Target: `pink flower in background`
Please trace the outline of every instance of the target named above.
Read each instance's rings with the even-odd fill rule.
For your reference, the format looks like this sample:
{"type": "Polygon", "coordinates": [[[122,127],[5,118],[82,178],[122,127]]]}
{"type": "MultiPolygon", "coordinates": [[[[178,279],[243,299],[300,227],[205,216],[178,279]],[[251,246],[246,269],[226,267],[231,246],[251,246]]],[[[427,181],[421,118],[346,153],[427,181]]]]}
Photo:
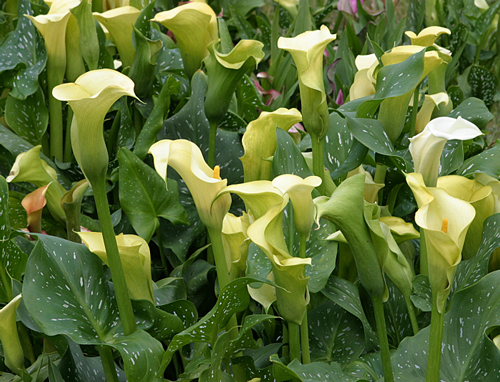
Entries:
{"type": "MultiPolygon", "coordinates": [[[[337,4],[337,10],[342,11],[351,15],[354,16],[357,14],[357,0],[339,0],[337,4]]],[[[363,4],[364,0],[360,0],[361,4],[363,4]]]]}

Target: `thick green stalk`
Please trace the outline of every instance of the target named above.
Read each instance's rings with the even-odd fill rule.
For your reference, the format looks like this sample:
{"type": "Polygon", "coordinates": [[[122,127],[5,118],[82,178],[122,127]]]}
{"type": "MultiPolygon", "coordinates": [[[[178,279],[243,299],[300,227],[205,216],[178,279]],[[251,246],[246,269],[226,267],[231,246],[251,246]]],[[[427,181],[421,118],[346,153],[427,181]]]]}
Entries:
{"type": "Polygon", "coordinates": [[[381,355],[384,378],[385,382],[394,382],[393,372],[392,369],[390,355],[385,319],[383,303],[382,296],[375,296],[371,295],[372,299],[374,310],[378,336],[381,350],[381,355]]]}
{"type": "Polygon", "coordinates": [[[442,343],[444,319],[444,307],[439,311],[437,304],[437,293],[433,293],[433,300],[431,318],[430,333],[428,357],[426,378],[426,382],[439,382],[440,380],[441,359],[442,353],[442,343]]]}
{"type": "MultiPolygon", "coordinates": [[[[304,317],[304,318],[301,324],[300,330],[301,338],[302,358],[303,364],[307,364],[311,362],[310,353],[309,339],[308,328],[308,323],[307,310],[304,317]]],[[[302,259],[306,257],[306,243],[307,241],[305,236],[301,235],[300,236],[299,255],[302,259]]]]}
{"type": "Polygon", "coordinates": [[[125,335],[129,335],[136,331],[136,326],[135,319],[130,299],[123,269],[110,214],[106,191],[105,178],[94,181],[95,182],[91,183],[94,192],[94,196],[99,219],[101,225],[103,237],[114,287],[120,316],[122,323],[125,335]]]}
{"type": "MultiPolygon", "coordinates": [[[[387,166],[382,164],[377,164],[374,176],[374,182],[377,183],[381,183],[385,184],[385,179],[387,171],[387,166]]],[[[378,203],[380,204],[382,203],[383,193],[383,189],[378,190],[378,203]]]]}
{"type": "Polygon", "coordinates": [[[321,178],[322,184],[317,188],[321,195],[326,195],[324,187],[324,182],[323,182],[325,174],[324,161],[324,138],[319,140],[319,137],[315,135],[311,135],[312,146],[313,162],[313,174],[321,178]]]}
{"type": "Polygon", "coordinates": [[[119,382],[117,374],[113,357],[111,348],[104,346],[98,346],[99,354],[102,362],[105,375],[107,382],[119,382]]]}
{"type": "Polygon", "coordinates": [[[156,228],[156,233],[158,244],[162,265],[164,269],[165,276],[168,277],[168,265],[166,256],[163,244],[163,242],[161,234],[160,226],[158,226],[157,230],[156,228]]]}
{"type": "Polygon", "coordinates": [[[65,59],[61,62],[55,57],[50,57],[49,55],[47,62],[47,76],[49,99],[50,132],[50,156],[55,158],[62,162],[63,160],[63,129],[62,102],[54,98],[52,94],[54,87],[62,83],[63,81],[65,69],[65,59]]]}
{"type": "Polygon", "coordinates": [[[63,158],[65,163],[71,162],[72,158],[72,154],[71,133],[71,127],[74,113],[71,107],[67,107],[66,131],[65,136],[64,151],[63,158]]]}
{"type": "Polygon", "coordinates": [[[422,228],[420,231],[420,274],[427,276],[429,275],[428,267],[427,250],[425,240],[425,232],[422,228]]]}
{"type": "Polygon", "coordinates": [[[70,242],[81,243],[81,237],[76,233],[80,231],[80,214],[81,202],[77,203],[66,203],[62,206],[66,216],[66,226],[67,238],[70,242]]]}
{"type": "Polygon", "coordinates": [[[414,306],[409,296],[404,296],[410,318],[411,323],[414,335],[416,335],[419,331],[418,322],[414,306]]]}
{"type": "Polygon", "coordinates": [[[217,122],[210,121],[209,140],[209,146],[208,159],[207,163],[209,167],[214,168],[215,164],[215,155],[216,143],[216,139],[218,124],[217,122]]]}
{"type": "Polygon", "coordinates": [[[301,352],[300,347],[300,329],[298,324],[290,322],[288,322],[289,337],[289,341],[290,359],[292,361],[297,358],[300,362],[301,361],[300,352],[301,352]]]}
{"type": "Polygon", "coordinates": [[[212,246],[219,283],[220,290],[223,290],[230,281],[230,277],[229,273],[222,240],[222,235],[220,230],[207,228],[210,238],[212,246]]]}

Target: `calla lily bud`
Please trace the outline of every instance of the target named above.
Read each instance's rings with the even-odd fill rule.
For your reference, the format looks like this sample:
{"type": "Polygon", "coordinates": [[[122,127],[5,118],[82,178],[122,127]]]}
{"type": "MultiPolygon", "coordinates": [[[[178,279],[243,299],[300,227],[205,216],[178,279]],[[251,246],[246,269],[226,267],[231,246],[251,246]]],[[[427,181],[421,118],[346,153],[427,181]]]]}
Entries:
{"type": "Polygon", "coordinates": [[[217,122],[224,116],[228,109],[233,94],[238,83],[245,74],[252,70],[254,70],[265,55],[263,51],[264,44],[255,40],[240,40],[236,46],[230,52],[225,54],[219,51],[220,42],[217,40],[208,45],[208,49],[210,53],[204,60],[207,69],[208,79],[208,89],[206,94],[205,107],[205,113],[209,121],[213,121],[217,122]]]}
{"type": "Polygon", "coordinates": [[[74,83],[63,84],[54,88],[53,94],[56,99],[68,102],[74,113],[73,122],[71,128],[71,141],[75,157],[86,177],[91,183],[104,177],[107,171],[108,163],[108,154],[103,134],[103,127],[104,119],[110,107],[120,98],[125,95],[135,97],[133,81],[119,72],[108,69],[101,69],[88,72],[79,77],[74,83]]]}
{"type": "Polygon", "coordinates": [[[45,186],[41,187],[25,196],[21,203],[27,214],[28,231],[32,233],[42,233],[42,226],[41,224],[43,207],[48,203],[45,197],[45,194],[50,184],[45,186]]]}
{"type": "Polygon", "coordinates": [[[347,179],[335,190],[330,198],[326,197],[319,197],[314,200],[316,207],[316,221],[323,217],[332,221],[342,233],[348,242],[355,260],[361,282],[370,295],[380,297],[385,297],[386,293],[386,287],[378,257],[377,251],[371,235],[370,230],[365,220],[364,192],[365,178],[365,174],[359,174],[347,179]]]}
{"type": "Polygon", "coordinates": [[[249,215],[244,212],[242,216],[238,217],[228,212],[224,217],[222,229],[222,235],[228,266],[229,273],[235,278],[245,275],[246,263],[250,241],[247,234],[247,230],[250,224],[249,215]]]}
{"type": "Polygon", "coordinates": [[[427,253],[428,270],[430,285],[437,298],[437,308],[441,314],[445,310],[446,300],[450,291],[456,269],[462,258],[462,250],[468,229],[475,216],[475,209],[467,202],[449,195],[444,189],[426,186],[421,174],[411,173],[406,176],[406,180],[414,195],[419,208],[415,215],[415,221],[420,228],[424,230],[427,253]]]}
{"type": "Polygon", "coordinates": [[[2,344],[5,365],[14,372],[19,375],[21,375],[25,369],[24,366],[24,355],[18,333],[16,322],[16,311],[21,301],[21,295],[18,295],[0,310],[0,341],[2,344]]]}
{"type": "Polygon", "coordinates": [[[296,109],[289,109],[281,108],[273,112],[262,112],[257,119],[249,123],[243,136],[242,141],[245,153],[240,159],[243,165],[245,182],[249,182],[257,180],[271,180],[273,175],[272,163],[266,160],[273,155],[277,148],[276,128],[279,127],[286,131],[302,120],[302,114],[296,109]]]}
{"type": "Polygon", "coordinates": [[[425,184],[431,187],[435,186],[437,181],[439,169],[439,164],[442,151],[447,141],[452,139],[465,140],[473,139],[483,133],[472,123],[460,117],[458,119],[447,117],[441,117],[431,120],[421,133],[410,139],[409,150],[413,159],[415,172],[422,174],[425,184]]]}
{"type": "Polygon", "coordinates": [[[134,61],[135,51],[132,42],[132,37],[134,25],[141,11],[131,6],[122,6],[124,7],[117,8],[101,13],[93,13],[94,17],[108,30],[117,48],[124,67],[131,67],[134,61]]]}
{"type": "MultiPolygon", "coordinates": [[[[140,237],[135,235],[125,235],[121,234],[116,236],[120,257],[122,263],[130,298],[138,300],[148,300],[155,303],[152,285],[151,270],[151,260],[149,247],[146,241],[140,237]]],[[[109,265],[108,259],[102,233],[98,232],[77,232],[84,244],[106,264],[109,265]]]]}
{"type": "Polygon", "coordinates": [[[46,163],[46,161],[40,158],[40,154],[41,146],[36,146],[28,151],[18,155],[9,175],[6,179],[7,182],[28,182],[32,183],[39,188],[50,184],[45,195],[48,204],[48,208],[52,216],[60,221],[65,221],[65,215],[60,205],[60,200],[66,191],[57,181],[57,174],[55,170],[46,163]]]}
{"type": "Polygon", "coordinates": [[[206,163],[198,146],[191,142],[186,140],[161,140],[150,147],[150,152],[153,156],[156,170],[162,178],[166,180],[167,174],[167,167],[170,166],[175,169],[183,179],[190,191],[195,203],[200,218],[207,228],[221,231],[224,217],[231,203],[231,199],[230,195],[225,195],[221,196],[216,199],[217,194],[227,185],[227,179],[221,179],[220,174],[209,167],[206,163]]]}
{"type": "Polygon", "coordinates": [[[491,186],[485,186],[476,180],[466,178],[462,176],[454,175],[437,178],[437,187],[445,190],[448,194],[452,196],[470,203],[474,207],[476,214],[473,221],[469,227],[463,248],[463,259],[469,259],[476,255],[482,240],[483,225],[485,220],[494,213],[495,201],[491,186]]]}
{"type": "Polygon", "coordinates": [[[291,53],[297,68],[298,73],[303,119],[305,127],[311,135],[317,137],[318,140],[322,140],[328,131],[329,123],[329,116],[324,85],[323,72],[323,53],[327,45],[332,41],[336,39],[336,35],[331,34],[328,28],[324,25],[318,30],[305,32],[293,38],[288,38],[280,37],[278,41],[278,47],[291,53]]]}
{"type": "Polygon", "coordinates": [[[153,21],[158,22],[170,30],[174,35],[181,52],[186,73],[190,79],[196,71],[200,68],[203,60],[209,53],[207,47],[214,41],[218,39],[218,28],[216,15],[212,8],[208,5],[202,2],[193,2],[176,7],[168,11],[157,13],[153,21]]]}

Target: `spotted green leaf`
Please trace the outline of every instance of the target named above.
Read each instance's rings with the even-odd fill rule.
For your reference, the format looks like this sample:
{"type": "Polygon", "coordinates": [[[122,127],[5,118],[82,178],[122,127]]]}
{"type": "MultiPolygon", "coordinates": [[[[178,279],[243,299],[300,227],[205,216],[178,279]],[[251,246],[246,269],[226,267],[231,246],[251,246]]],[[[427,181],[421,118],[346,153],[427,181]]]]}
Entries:
{"type": "Polygon", "coordinates": [[[308,314],[310,345],[311,359],[314,363],[316,361],[329,362],[333,361],[344,365],[358,358],[363,352],[365,348],[365,343],[363,329],[360,321],[350,314],[344,309],[332,301],[328,300],[327,302],[312,310],[308,314]]]}
{"type": "Polygon", "coordinates": [[[458,175],[466,176],[471,175],[477,173],[483,173],[496,178],[500,175],[500,145],[495,145],[495,146],[472,157],[466,160],[463,164],[457,171],[458,175]]]}
{"type": "Polygon", "coordinates": [[[7,38],[0,47],[0,77],[4,76],[5,72],[13,70],[16,73],[13,80],[11,95],[23,101],[28,96],[36,92],[39,87],[38,82],[38,77],[46,65],[47,55],[43,41],[39,38],[37,30],[33,24],[25,15],[33,15],[33,11],[29,0],[19,0],[17,4],[17,9],[20,16],[16,28],[7,38]]]}
{"type": "Polygon", "coordinates": [[[24,100],[20,100],[10,95],[7,97],[7,101],[5,107],[5,119],[9,126],[16,134],[25,139],[32,144],[36,145],[40,143],[41,139],[47,128],[49,115],[42,90],[39,88],[34,94],[27,96],[24,100]]]}
{"type": "MultiPolygon", "coordinates": [[[[448,382],[482,381],[487,382],[496,382],[500,373],[500,351],[487,336],[489,329],[500,325],[500,272],[496,271],[487,275],[475,284],[456,293],[452,300],[450,310],[445,314],[444,325],[440,381],[448,382]]],[[[425,381],[430,330],[427,326],[415,336],[405,338],[391,359],[394,372],[395,379],[402,382],[412,382],[425,381]]]]}
{"type": "Polygon", "coordinates": [[[129,218],[136,232],[148,242],[159,226],[159,217],[165,218],[175,224],[187,224],[188,220],[184,208],[180,205],[178,197],[177,183],[172,180],[168,180],[168,189],[163,180],[156,171],[144,163],[134,154],[126,148],[121,148],[118,153],[119,167],[120,191],[120,202],[123,209],[129,218]]]}
{"type": "Polygon", "coordinates": [[[270,358],[273,363],[273,372],[274,376],[278,382],[291,380],[291,379],[302,382],[323,382],[327,381],[344,382],[354,382],[354,379],[344,374],[340,365],[334,362],[330,364],[323,362],[315,362],[303,365],[296,359],[287,365],[283,364],[276,354],[270,358]]]}
{"type": "Polygon", "coordinates": [[[376,120],[372,119],[356,118],[346,117],[347,124],[353,135],[356,139],[368,148],[383,155],[392,156],[397,155],[391,142],[380,122],[376,120]]]}

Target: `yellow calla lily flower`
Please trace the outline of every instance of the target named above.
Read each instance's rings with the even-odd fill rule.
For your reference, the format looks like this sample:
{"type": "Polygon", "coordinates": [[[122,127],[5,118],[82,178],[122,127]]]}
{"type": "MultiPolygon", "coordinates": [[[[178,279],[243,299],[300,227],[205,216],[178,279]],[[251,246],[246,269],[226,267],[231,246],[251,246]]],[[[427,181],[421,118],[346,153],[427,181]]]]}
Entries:
{"type": "Polygon", "coordinates": [[[224,217],[231,203],[231,197],[228,195],[224,195],[216,199],[217,194],[227,185],[227,179],[220,179],[220,174],[217,173],[207,165],[198,146],[191,142],[186,140],[162,140],[152,145],[149,152],[153,155],[156,170],[162,178],[166,180],[168,166],[174,168],[184,180],[192,195],[200,218],[207,228],[220,231],[222,227],[224,217]]]}
{"type": "Polygon", "coordinates": [[[4,355],[4,362],[7,367],[18,375],[22,375],[23,371],[25,370],[24,365],[24,355],[19,336],[16,323],[16,311],[21,301],[21,293],[15,297],[5,306],[0,311],[0,341],[2,344],[4,355]]]}
{"type": "Polygon", "coordinates": [[[494,195],[490,186],[485,186],[476,180],[464,178],[463,176],[453,175],[438,178],[437,183],[437,187],[445,190],[448,194],[452,196],[468,202],[473,206],[476,211],[475,217],[468,230],[463,249],[463,258],[468,259],[474,256],[479,248],[482,240],[482,234],[484,222],[487,218],[493,214],[495,203],[494,195]]]}
{"type": "Polygon", "coordinates": [[[132,37],[134,25],[141,11],[131,6],[124,6],[101,13],[93,13],[95,19],[97,19],[109,32],[113,40],[120,55],[120,58],[123,64],[123,67],[131,67],[134,61],[135,55],[135,50],[132,43],[132,37]]]}
{"type": "MultiPolygon", "coordinates": [[[[152,285],[151,270],[151,260],[149,247],[146,241],[140,237],[135,235],[129,235],[119,234],[116,238],[117,243],[128,289],[131,298],[139,300],[141,299],[150,301],[154,304],[155,303],[152,285]]],[[[98,232],[77,232],[84,244],[106,264],[109,265],[108,259],[102,233],[98,232]]]]}
{"type": "Polygon", "coordinates": [[[291,53],[297,67],[304,125],[310,134],[316,136],[318,140],[322,140],[328,131],[329,121],[329,116],[324,86],[323,71],[323,54],[326,47],[330,42],[336,39],[336,35],[330,33],[329,28],[322,24],[320,30],[305,32],[293,38],[288,38],[280,37],[278,40],[278,47],[291,53]]]}
{"type": "Polygon", "coordinates": [[[54,88],[53,94],[56,99],[67,101],[73,110],[74,117],[71,129],[71,140],[74,153],[78,163],[90,183],[102,178],[106,174],[108,165],[108,154],[103,135],[103,125],[104,119],[110,107],[120,98],[125,95],[135,97],[134,90],[134,84],[132,80],[119,72],[108,69],[101,69],[88,72],[82,75],[73,83],[62,84],[54,88]]]}
{"type": "Polygon", "coordinates": [[[421,174],[427,186],[431,187],[435,186],[438,177],[440,157],[443,149],[447,141],[451,139],[466,140],[473,139],[483,133],[472,123],[460,117],[458,119],[447,117],[440,117],[430,121],[421,133],[410,139],[409,150],[412,156],[414,164],[414,171],[421,174]]]}
{"type": "Polygon", "coordinates": [[[462,258],[462,250],[468,229],[474,219],[476,213],[474,208],[467,202],[449,195],[444,189],[426,186],[421,174],[411,173],[405,177],[416,199],[419,208],[415,215],[415,221],[424,231],[427,256],[429,281],[437,302],[437,308],[440,313],[444,312],[446,301],[450,291],[456,269],[462,258]]]}
{"type": "Polygon", "coordinates": [[[373,67],[378,65],[378,61],[375,54],[371,54],[369,55],[358,55],[355,60],[355,63],[358,70],[355,75],[354,81],[350,88],[349,94],[349,98],[351,101],[371,95],[374,95],[376,92],[374,85],[374,80],[372,75],[373,67]]]}
{"type": "Polygon", "coordinates": [[[296,230],[299,236],[307,240],[309,239],[315,216],[315,211],[311,192],[322,183],[322,179],[316,176],[311,176],[304,179],[298,176],[289,174],[284,174],[273,179],[272,185],[280,190],[284,194],[288,195],[292,204],[294,212],[294,221],[296,230]]]}
{"type": "Polygon", "coordinates": [[[280,314],[286,321],[300,325],[306,313],[308,298],[307,286],[308,278],[304,276],[305,266],[311,264],[311,258],[302,258],[292,257],[288,252],[284,237],[282,225],[282,216],[283,210],[288,202],[288,197],[286,194],[280,203],[271,206],[263,216],[250,225],[247,231],[249,237],[266,255],[270,260],[272,264],[274,277],[276,284],[285,289],[277,288],[276,292],[277,303],[280,314]]]}
{"type": "Polygon", "coordinates": [[[207,48],[210,43],[218,39],[218,29],[216,16],[212,8],[207,4],[200,2],[192,2],[187,4],[181,5],[171,10],[162,12],[156,14],[153,20],[161,24],[172,31],[180,48],[186,73],[191,78],[194,73],[199,69],[203,60],[209,53],[207,48]]]}
{"type": "Polygon", "coordinates": [[[412,45],[427,46],[432,46],[440,35],[444,34],[451,35],[451,31],[447,28],[436,26],[432,26],[426,28],[421,31],[418,35],[411,31],[406,31],[405,33],[410,39],[412,45]]]}
{"type": "Polygon", "coordinates": [[[415,126],[415,134],[418,134],[422,132],[427,124],[431,121],[434,109],[442,104],[448,105],[450,101],[448,94],[444,92],[434,94],[430,95],[425,95],[423,104],[417,114],[415,126]]]}
{"type": "Polygon", "coordinates": [[[242,143],[245,153],[240,159],[243,165],[245,182],[249,182],[257,180],[271,180],[273,175],[272,170],[272,163],[266,160],[273,155],[277,147],[276,132],[276,128],[279,127],[286,131],[295,124],[302,120],[302,114],[296,109],[289,109],[281,108],[273,112],[262,112],[257,119],[249,123],[243,136],[242,143]]]}

